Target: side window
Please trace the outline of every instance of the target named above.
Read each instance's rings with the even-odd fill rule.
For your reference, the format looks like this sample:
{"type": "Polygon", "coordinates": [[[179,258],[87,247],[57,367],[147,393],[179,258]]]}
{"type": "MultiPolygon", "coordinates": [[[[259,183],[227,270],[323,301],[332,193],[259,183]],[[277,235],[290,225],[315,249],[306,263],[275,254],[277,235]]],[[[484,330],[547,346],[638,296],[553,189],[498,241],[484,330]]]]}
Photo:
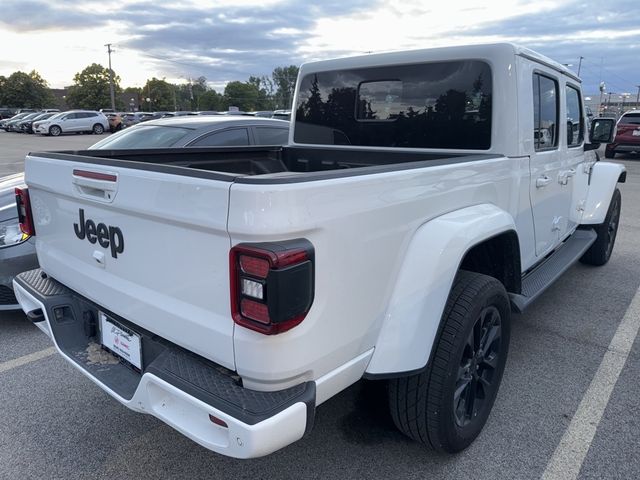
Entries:
{"type": "Polygon", "coordinates": [[[568,85],[566,87],[566,107],[567,117],[566,121],[567,125],[567,143],[569,147],[581,145],[584,137],[582,116],[580,96],[580,92],[575,88],[568,85]]]}
{"type": "Polygon", "coordinates": [[[255,128],[256,139],[256,143],[260,145],[285,145],[288,141],[288,137],[289,133],[288,129],[282,128],[260,127],[255,128]]]}
{"type": "Polygon", "coordinates": [[[211,134],[187,146],[193,147],[216,146],[234,146],[249,145],[249,141],[248,130],[245,128],[237,128],[211,134]]]}
{"type": "Polygon", "coordinates": [[[558,86],[557,81],[540,74],[533,74],[534,110],[534,141],[536,150],[542,150],[558,146],[558,86]]]}

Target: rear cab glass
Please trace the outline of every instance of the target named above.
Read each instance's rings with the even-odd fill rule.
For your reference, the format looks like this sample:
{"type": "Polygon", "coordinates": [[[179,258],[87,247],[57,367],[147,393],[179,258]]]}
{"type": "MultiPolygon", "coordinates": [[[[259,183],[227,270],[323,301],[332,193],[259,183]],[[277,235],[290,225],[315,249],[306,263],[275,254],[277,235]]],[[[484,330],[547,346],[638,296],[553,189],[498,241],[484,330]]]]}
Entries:
{"type": "Polygon", "coordinates": [[[465,60],[379,67],[311,73],[301,79],[296,107],[294,143],[306,144],[343,145],[382,147],[487,150],[491,147],[492,83],[491,69],[487,63],[479,60],[465,60]]]}

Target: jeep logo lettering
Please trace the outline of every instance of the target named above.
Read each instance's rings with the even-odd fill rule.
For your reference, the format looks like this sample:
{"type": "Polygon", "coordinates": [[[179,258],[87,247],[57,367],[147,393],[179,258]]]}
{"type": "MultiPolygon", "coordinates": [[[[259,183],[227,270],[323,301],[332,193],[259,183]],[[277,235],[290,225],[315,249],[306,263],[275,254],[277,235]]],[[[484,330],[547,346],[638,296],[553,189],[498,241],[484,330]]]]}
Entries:
{"type": "Polygon", "coordinates": [[[89,219],[85,220],[84,209],[79,209],[79,222],[74,224],[74,231],[76,236],[81,240],[86,239],[92,244],[98,242],[101,247],[106,248],[110,248],[111,254],[113,258],[117,258],[118,254],[123,252],[124,248],[124,241],[122,232],[120,228],[112,226],[108,226],[103,223],[96,224],[93,220],[89,219]]]}

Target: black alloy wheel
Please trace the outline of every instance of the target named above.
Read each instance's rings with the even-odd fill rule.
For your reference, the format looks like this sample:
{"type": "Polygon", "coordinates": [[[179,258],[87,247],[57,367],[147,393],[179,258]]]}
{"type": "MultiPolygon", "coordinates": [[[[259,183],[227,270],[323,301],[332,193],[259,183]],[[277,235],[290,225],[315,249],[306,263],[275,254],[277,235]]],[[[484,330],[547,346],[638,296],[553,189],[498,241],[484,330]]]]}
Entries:
{"type": "Polygon", "coordinates": [[[488,404],[486,400],[493,397],[494,393],[498,386],[496,379],[496,369],[499,363],[501,342],[501,314],[495,306],[489,305],[482,310],[467,338],[462,357],[460,362],[453,401],[453,408],[456,422],[459,427],[464,427],[485,410],[488,404]]]}

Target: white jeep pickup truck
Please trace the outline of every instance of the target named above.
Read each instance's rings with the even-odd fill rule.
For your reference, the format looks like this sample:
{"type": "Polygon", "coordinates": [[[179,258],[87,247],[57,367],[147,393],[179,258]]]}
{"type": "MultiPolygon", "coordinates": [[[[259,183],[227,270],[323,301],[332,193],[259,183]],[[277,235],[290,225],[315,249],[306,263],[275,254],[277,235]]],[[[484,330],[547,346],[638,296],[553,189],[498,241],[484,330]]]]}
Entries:
{"type": "Polygon", "coordinates": [[[22,228],[35,236],[40,269],[19,274],[14,283],[17,298],[30,319],[51,337],[62,356],[123,405],[154,415],[208,449],[242,459],[265,455],[298,440],[311,431],[316,407],[361,378],[387,380],[390,411],[400,431],[432,448],[456,453],[470,444],[485,424],[498,390],[508,352],[511,311],[521,312],[576,261],[602,266],[612,254],[622,203],[617,183],[626,181],[624,166],[599,161],[595,148],[613,139],[613,119],[594,119],[586,143],[587,126],[579,78],[563,66],[532,51],[506,43],[370,55],[310,63],[301,66],[294,102],[290,138],[286,147],[30,153],[25,163],[27,189],[17,191],[22,228]]]}

